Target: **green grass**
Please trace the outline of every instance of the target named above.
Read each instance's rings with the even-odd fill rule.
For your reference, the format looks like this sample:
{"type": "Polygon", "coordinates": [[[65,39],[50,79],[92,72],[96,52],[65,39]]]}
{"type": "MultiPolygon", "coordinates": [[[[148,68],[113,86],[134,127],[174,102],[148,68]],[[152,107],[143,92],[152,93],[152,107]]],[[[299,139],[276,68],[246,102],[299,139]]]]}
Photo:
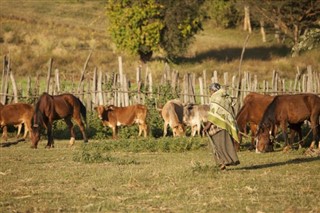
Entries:
{"type": "MultiPolygon", "coordinates": [[[[99,163],[88,163],[75,161],[74,157],[83,149],[82,141],[77,141],[74,148],[68,148],[68,141],[56,140],[56,148],[48,150],[43,148],[45,141],[41,141],[38,150],[29,149],[30,143],[21,143],[7,147],[0,148],[0,179],[1,185],[0,212],[160,212],[262,212],[320,212],[319,206],[320,170],[319,157],[310,158],[305,156],[299,151],[285,153],[278,151],[266,154],[258,154],[247,151],[240,151],[239,156],[241,164],[235,167],[229,167],[227,171],[219,171],[214,165],[210,151],[207,146],[192,151],[174,152],[134,152],[115,150],[106,152],[109,156],[116,160],[99,163]]],[[[102,143],[111,143],[108,139],[99,141],[90,141],[95,147],[102,143]]]]}

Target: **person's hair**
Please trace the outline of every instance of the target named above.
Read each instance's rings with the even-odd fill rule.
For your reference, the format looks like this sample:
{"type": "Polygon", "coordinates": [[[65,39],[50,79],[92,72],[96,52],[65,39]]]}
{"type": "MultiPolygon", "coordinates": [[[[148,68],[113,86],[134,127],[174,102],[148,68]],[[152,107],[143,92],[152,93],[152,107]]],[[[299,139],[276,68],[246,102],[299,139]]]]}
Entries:
{"type": "Polygon", "coordinates": [[[212,83],[209,87],[210,90],[212,91],[216,91],[220,89],[221,87],[222,86],[218,83],[212,83]]]}

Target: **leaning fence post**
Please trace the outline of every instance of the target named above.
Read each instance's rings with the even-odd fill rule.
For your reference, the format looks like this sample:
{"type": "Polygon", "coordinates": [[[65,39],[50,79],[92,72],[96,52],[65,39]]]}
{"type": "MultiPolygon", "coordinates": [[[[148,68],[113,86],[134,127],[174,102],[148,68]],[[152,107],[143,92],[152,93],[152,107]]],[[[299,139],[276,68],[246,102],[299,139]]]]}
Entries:
{"type": "Polygon", "coordinates": [[[46,92],[49,93],[50,89],[50,84],[51,72],[52,68],[53,60],[54,59],[50,58],[48,65],[47,79],[46,86],[46,92]]]}
{"type": "Polygon", "coordinates": [[[4,57],[2,79],[1,91],[2,95],[2,103],[5,104],[6,104],[6,100],[8,89],[8,83],[10,68],[10,59],[5,56],[4,57]]]}
{"type": "Polygon", "coordinates": [[[81,93],[78,91],[80,91],[82,84],[84,80],[84,77],[87,66],[90,58],[91,58],[92,52],[91,50],[86,60],[82,70],[80,79],[77,91],[79,92],[77,93],[81,93]]]}
{"type": "Polygon", "coordinates": [[[10,73],[10,77],[12,85],[12,88],[14,96],[14,102],[17,103],[18,103],[18,94],[16,82],[12,71],[10,73]]]}

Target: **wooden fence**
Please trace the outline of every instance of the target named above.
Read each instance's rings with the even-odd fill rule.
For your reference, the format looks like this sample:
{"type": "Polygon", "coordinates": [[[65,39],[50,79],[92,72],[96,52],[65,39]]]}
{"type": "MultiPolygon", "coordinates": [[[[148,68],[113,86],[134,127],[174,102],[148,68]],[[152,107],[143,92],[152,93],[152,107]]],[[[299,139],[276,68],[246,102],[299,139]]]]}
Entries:
{"type": "Polygon", "coordinates": [[[76,80],[72,79],[67,90],[61,88],[60,76],[58,68],[52,71],[53,58],[49,60],[46,82],[46,88],[40,88],[40,79],[39,75],[35,76],[33,86],[31,86],[32,78],[27,76],[27,87],[24,89],[18,87],[12,71],[10,65],[10,59],[4,55],[1,83],[0,101],[4,104],[11,102],[18,102],[22,99],[30,99],[34,101],[43,92],[47,92],[54,95],[69,92],[74,94],[80,98],[85,104],[88,110],[91,111],[95,105],[104,105],[113,104],[117,106],[126,106],[137,103],[145,104],[146,98],[153,98],[156,100],[165,95],[161,90],[161,86],[166,85],[170,87],[172,92],[176,94],[185,103],[194,103],[205,104],[209,102],[208,87],[212,82],[217,82],[226,87],[237,102],[238,109],[242,104],[243,98],[250,92],[256,92],[275,95],[280,94],[311,93],[320,94],[320,73],[313,70],[311,66],[307,66],[307,71],[303,72],[297,67],[295,79],[285,79],[280,77],[277,71],[272,71],[272,77],[270,82],[265,80],[260,80],[258,76],[248,72],[244,72],[241,76],[241,82],[238,81],[239,77],[235,75],[231,76],[228,72],[222,74],[217,71],[209,72],[204,70],[201,76],[197,76],[193,73],[189,73],[181,75],[178,71],[172,70],[168,64],[164,64],[162,76],[158,83],[154,81],[151,70],[147,67],[144,71],[144,76],[142,76],[143,71],[141,67],[136,67],[136,77],[135,82],[129,81],[122,65],[122,58],[118,57],[119,65],[119,69],[117,73],[108,73],[94,68],[93,75],[86,75],[87,64],[91,56],[90,52],[81,72],[81,78],[76,86],[76,80]]]}

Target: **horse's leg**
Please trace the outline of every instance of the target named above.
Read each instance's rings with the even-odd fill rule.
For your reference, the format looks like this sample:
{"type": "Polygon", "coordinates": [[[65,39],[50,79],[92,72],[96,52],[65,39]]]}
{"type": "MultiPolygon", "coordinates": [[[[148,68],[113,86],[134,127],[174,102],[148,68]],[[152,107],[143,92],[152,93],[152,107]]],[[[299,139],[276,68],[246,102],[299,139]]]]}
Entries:
{"type": "Polygon", "coordinates": [[[286,122],[283,122],[279,125],[281,125],[283,137],[284,137],[285,145],[284,151],[286,151],[291,148],[291,144],[288,143],[287,129],[287,125],[286,122]]]}
{"type": "Polygon", "coordinates": [[[257,125],[256,125],[252,123],[250,123],[251,137],[251,148],[250,146],[249,150],[255,150],[255,139],[257,132],[257,125]]]}
{"type": "Polygon", "coordinates": [[[301,125],[304,123],[302,122],[295,124],[289,124],[290,134],[290,143],[292,144],[294,143],[295,133],[299,134],[298,135],[299,141],[299,149],[304,145],[304,141],[302,141],[302,134],[301,125]]]}
{"type": "Polygon", "coordinates": [[[47,134],[48,140],[46,148],[53,148],[54,146],[53,136],[52,123],[50,122],[48,122],[47,127],[47,134]]]}
{"type": "Polygon", "coordinates": [[[71,120],[71,117],[68,117],[64,118],[64,120],[67,125],[70,132],[70,143],[69,141],[70,146],[73,146],[75,142],[75,139],[74,126],[71,120]]]}
{"type": "MultiPolygon", "coordinates": [[[[81,118],[79,114],[79,116],[75,116],[75,114],[73,117],[75,121],[79,127],[83,137],[84,142],[87,143],[88,141],[88,140],[85,129],[84,123],[83,123],[81,118]]],[[[72,137],[76,138],[74,136],[72,137]]],[[[74,135],[74,133],[72,134],[74,135]]]]}
{"type": "Polygon", "coordinates": [[[319,126],[319,120],[318,122],[319,116],[315,116],[310,118],[311,125],[313,136],[313,140],[310,146],[310,148],[314,148],[316,144],[317,146],[318,144],[318,148],[320,148],[319,143],[319,136],[318,134],[320,134],[320,133],[318,133],[319,126]]]}

